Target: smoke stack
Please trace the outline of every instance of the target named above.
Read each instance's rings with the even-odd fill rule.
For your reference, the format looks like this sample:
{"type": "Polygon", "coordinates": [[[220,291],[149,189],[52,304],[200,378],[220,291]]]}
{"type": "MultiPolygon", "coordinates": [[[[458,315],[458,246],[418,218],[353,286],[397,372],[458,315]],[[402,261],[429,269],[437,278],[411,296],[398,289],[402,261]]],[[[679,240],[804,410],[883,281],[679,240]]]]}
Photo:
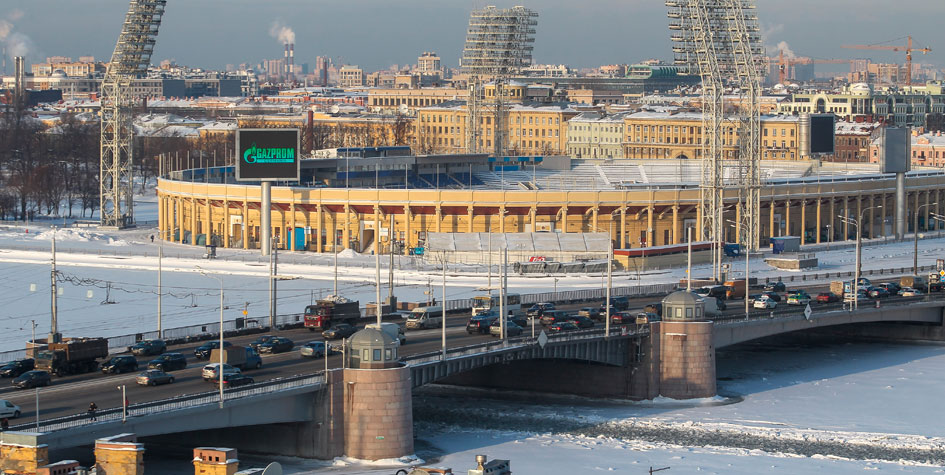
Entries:
{"type": "Polygon", "coordinates": [[[285,77],[288,77],[289,69],[289,43],[285,43],[284,46],[285,51],[284,52],[284,65],[283,63],[284,70],[283,72],[285,77]]]}
{"type": "Polygon", "coordinates": [[[15,92],[18,97],[24,97],[26,90],[26,83],[25,58],[22,56],[18,56],[14,58],[14,64],[15,92]]]}
{"type": "Polygon", "coordinates": [[[294,58],[294,43],[289,43],[289,79],[294,81],[295,77],[294,58]]]}

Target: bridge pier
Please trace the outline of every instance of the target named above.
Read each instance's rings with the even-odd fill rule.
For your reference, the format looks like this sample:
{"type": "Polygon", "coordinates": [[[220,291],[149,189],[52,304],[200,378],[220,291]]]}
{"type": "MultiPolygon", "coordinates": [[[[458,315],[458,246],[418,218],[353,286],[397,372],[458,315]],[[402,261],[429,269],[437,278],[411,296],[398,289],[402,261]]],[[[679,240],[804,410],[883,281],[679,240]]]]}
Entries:
{"type": "Polygon", "coordinates": [[[145,450],[143,444],[138,443],[134,434],[122,434],[96,440],[94,449],[95,459],[95,467],[98,474],[109,475],[144,475],[144,463],[143,459],[145,450]]]}
{"type": "Polygon", "coordinates": [[[345,454],[353,458],[371,460],[402,457],[414,453],[413,442],[412,387],[409,367],[404,366],[382,369],[344,369],[344,442],[345,454]]]}
{"type": "Polygon", "coordinates": [[[39,433],[8,431],[0,433],[0,473],[15,475],[29,475],[37,473],[39,468],[49,463],[48,446],[38,442],[39,433]]]}
{"type": "Polygon", "coordinates": [[[715,348],[713,344],[714,326],[713,322],[691,322],[666,321],[651,324],[651,339],[659,339],[656,349],[659,359],[659,392],[661,396],[677,399],[688,399],[714,397],[717,393],[715,348]]]}

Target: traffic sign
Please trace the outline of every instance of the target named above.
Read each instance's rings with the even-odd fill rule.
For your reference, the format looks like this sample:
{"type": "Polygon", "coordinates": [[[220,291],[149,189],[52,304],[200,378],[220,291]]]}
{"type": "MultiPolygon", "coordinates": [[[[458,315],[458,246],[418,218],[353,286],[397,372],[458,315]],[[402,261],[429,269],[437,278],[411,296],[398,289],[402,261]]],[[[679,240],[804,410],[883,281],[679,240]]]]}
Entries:
{"type": "Polygon", "coordinates": [[[809,321],[812,314],[812,310],[810,304],[808,303],[804,311],[805,318],[809,321]]]}
{"type": "Polygon", "coordinates": [[[945,277],[945,270],[941,270],[939,273],[941,277],[945,277]]]}
{"type": "Polygon", "coordinates": [[[548,337],[544,330],[543,329],[537,339],[539,346],[543,349],[544,347],[547,343],[549,338],[548,337]]]}

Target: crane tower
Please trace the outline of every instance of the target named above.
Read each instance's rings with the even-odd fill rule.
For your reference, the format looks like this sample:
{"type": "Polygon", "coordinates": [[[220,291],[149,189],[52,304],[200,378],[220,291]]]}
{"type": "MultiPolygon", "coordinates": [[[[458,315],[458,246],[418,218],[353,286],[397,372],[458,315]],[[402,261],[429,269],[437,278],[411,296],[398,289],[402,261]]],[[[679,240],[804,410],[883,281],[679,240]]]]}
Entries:
{"type": "Polygon", "coordinates": [[[512,75],[531,64],[537,12],[520,6],[509,9],[500,9],[490,6],[485,8],[471,11],[461,65],[469,77],[468,85],[469,95],[467,106],[467,153],[475,153],[479,151],[482,134],[482,122],[485,116],[484,109],[492,109],[492,122],[494,155],[503,156],[506,150],[506,128],[507,111],[505,87],[512,75]],[[483,82],[490,80],[495,84],[494,97],[486,101],[483,82]]]}
{"type": "Polygon", "coordinates": [[[133,110],[135,98],[131,86],[132,80],[145,74],[149,65],[167,0],[131,0],[118,41],[106,71],[102,86],[101,121],[100,194],[101,227],[127,228],[134,225],[133,204],[133,110]]]}
{"type": "MultiPolygon", "coordinates": [[[[735,235],[743,238],[747,250],[758,249],[760,236],[760,103],[763,50],[754,0],[666,0],[676,64],[701,77],[703,98],[701,203],[696,235],[700,238],[721,244],[725,239],[725,205],[726,189],[738,188],[738,202],[735,214],[735,235]],[[738,127],[738,151],[736,157],[725,156],[726,130],[738,127]],[[726,87],[740,95],[735,114],[726,116],[726,87]],[[731,165],[726,168],[726,158],[731,165]]],[[[716,279],[720,278],[722,248],[718,245],[713,260],[716,279]]]]}

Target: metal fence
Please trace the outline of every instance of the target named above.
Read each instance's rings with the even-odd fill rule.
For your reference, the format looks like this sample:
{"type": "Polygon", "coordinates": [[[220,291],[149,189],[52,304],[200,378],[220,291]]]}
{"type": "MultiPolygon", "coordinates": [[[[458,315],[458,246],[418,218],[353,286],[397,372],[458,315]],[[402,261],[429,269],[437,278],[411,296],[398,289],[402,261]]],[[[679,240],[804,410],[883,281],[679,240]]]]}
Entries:
{"type": "MultiPolygon", "coordinates": [[[[298,375],[254,384],[238,388],[225,390],[225,401],[278,392],[284,390],[316,385],[325,383],[325,376],[321,373],[310,375],[298,375]]],[[[130,405],[127,410],[127,417],[137,417],[157,414],[172,410],[219,404],[219,392],[210,392],[181,396],[162,400],[130,405]]],[[[40,420],[38,432],[50,432],[102,422],[121,421],[123,416],[121,407],[96,410],[94,422],[89,413],[83,413],[46,420],[40,420]]],[[[11,430],[37,430],[36,422],[11,426],[11,430]]]]}

